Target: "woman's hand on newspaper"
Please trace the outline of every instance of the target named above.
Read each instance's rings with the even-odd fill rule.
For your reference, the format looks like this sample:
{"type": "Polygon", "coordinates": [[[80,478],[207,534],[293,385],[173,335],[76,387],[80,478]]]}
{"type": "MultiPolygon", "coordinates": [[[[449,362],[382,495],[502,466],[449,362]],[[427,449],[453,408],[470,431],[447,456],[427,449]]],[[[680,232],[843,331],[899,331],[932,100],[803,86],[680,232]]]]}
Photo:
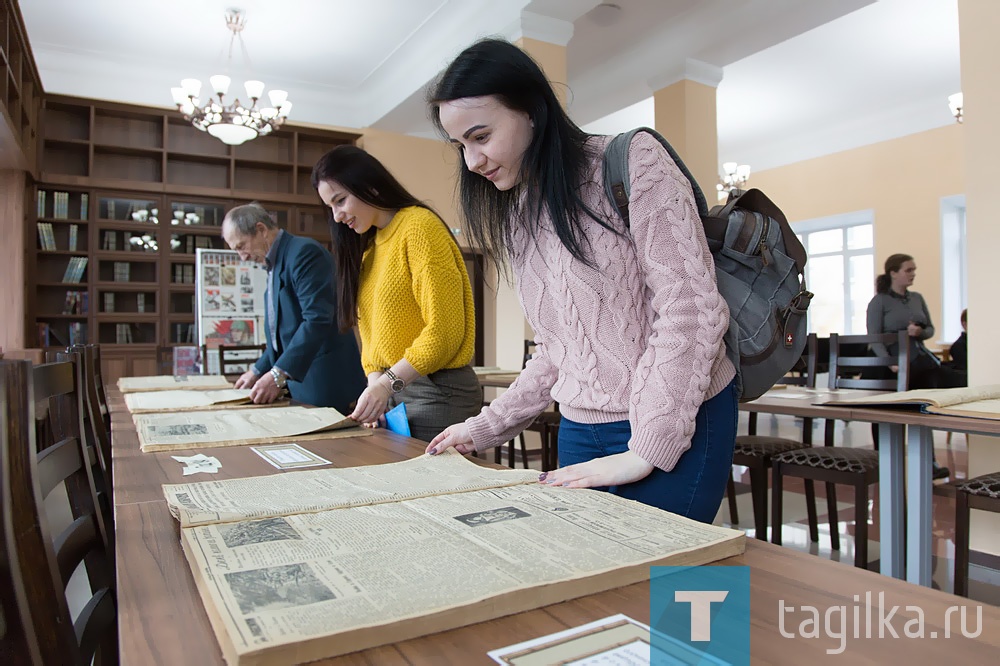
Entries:
{"type": "Polygon", "coordinates": [[[573,488],[584,488],[614,486],[630,483],[643,479],[653,471],[654,466],[631,451],[598,458],[582,463],[575,464],[545,473],[539,479],[542,483],[573,488]]]}
{"type": "Polygon", "coordinates": [[[454,447],[456,451],[465,454],[470,453],[475,451],[475,447],[468,427],[464,422],[451,425],[431,440],[430,444],[426,448],[425,452],[431,455],[442,453],[449,448],[454,447]]]}
{"type": "Polygon", "coordinates": [[[355,409],[349,417],[360,423],[374,427],[387,410],[389,398],[392,394],[391,389],[382,382],[375,381],[366,388],[358,399],[355,409]]]}

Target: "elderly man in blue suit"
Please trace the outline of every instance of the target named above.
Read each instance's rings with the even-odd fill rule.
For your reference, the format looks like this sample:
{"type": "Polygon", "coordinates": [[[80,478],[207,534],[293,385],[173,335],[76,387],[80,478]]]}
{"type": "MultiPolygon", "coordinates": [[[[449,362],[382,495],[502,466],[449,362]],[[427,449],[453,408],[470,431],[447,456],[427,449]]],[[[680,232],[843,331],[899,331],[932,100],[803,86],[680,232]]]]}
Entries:
{"type": "Polygon", "coordinates": [[[293,399],[316,406],[333,407],[344,414],[351,414],[353,404],[367,385],[356,340],[352,332],[342,333],[337,330],[333,264],[331,254],[315,240],[295,236],[277,227],[265,209],[256,202],[235,207],[226,214],[222,226],[222,235],[226,243],[244,259],[263,264],[268,271],[265,324],[267,339],[266,350],[257,363],[236,381],[235,388],[250,388],[253,403],[272,403],[286,386],[293,399]]]}

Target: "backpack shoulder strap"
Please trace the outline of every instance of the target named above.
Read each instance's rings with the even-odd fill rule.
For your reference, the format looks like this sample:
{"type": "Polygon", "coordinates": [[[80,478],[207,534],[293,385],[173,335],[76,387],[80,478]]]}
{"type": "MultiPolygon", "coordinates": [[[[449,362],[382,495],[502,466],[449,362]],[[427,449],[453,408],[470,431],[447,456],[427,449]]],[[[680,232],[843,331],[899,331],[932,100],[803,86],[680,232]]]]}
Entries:
{"type": "Polygon", "coordinates": [[[628,163],[628,156],[630,145],[636,133],[646,132],[658,140],[690,183],[699,215],[703,218],[708,215],[708,208],[703,192],[680,157],[666,139],[655,130],[647,127],[641,127],[616,135],[605,148],[603,166],[603,177],[605,189],[608,198],[616,207],[627,227],[629,223],[628,205],[630,190],[628,163]]]}

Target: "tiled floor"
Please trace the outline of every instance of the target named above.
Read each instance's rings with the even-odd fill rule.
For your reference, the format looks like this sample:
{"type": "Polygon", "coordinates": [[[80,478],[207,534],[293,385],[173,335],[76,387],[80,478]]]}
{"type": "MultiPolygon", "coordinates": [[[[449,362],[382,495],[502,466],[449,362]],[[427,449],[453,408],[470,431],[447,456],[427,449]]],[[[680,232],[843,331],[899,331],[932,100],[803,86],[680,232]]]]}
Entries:
{"type": "MultiPolygon", "coordinates": [[[[840,536],[840,551],[831,549],[829,521],[823,484],[816,484],[819,529],[819,541],[815,543],[809,540],[802,481],[789,478],[785,483],[782,536],[783,546],[853,566],[855,522],[852,491],[845,487],[838,488],[838,529],[840,536]]],[[[933,498],[932,576],[934,588],[949,592],[953,590],[954,552],[954,500],[938,482],[933,498]]],[[[951,480],[965,478],[967,473],[967,452],[965,435],[954,434],[949,445],[945,433],[935,432],[934,437],[935,454],[939,463],[950,468],[952,472],[951,480]]],[[[970,569],[970,598],[1000,606],[1000,571],[974,564],[970,569]]],[[[734,468],[737,482],[737,498],[739,523],[733,527],[744,530],[749,537],[755,536],[748,474],[739,468],[734,468]]],[[[872,436],[869,424],[836,422],[836,441],[839,446],[872,447],[872,436]]],[[[802,421],[790,417],[761,415],[757,433],[799,439],[802,421]]],[[[876,484],[871,490],[868,513],[869,547],[869,568],[877,572],[879,552],[878,489],[876,484]]],[[[715,523],[730,526],[728,503],[724,501],[715,523]]],[[[815,423],[814,442],[822,442],[824,422],[818,419],[815,423]]],[[[739,433],[747,432],[747,415],[741,414],[739,433]]],[[[534,467],[539,467],[537,454],[528,461],[534,467]]],[[[529,435],[528,448],[538,447],[537,437],[533,443],[529,435]]],[[[518,451],[517,462],[521,467],[521,457],[518,451]]]]}

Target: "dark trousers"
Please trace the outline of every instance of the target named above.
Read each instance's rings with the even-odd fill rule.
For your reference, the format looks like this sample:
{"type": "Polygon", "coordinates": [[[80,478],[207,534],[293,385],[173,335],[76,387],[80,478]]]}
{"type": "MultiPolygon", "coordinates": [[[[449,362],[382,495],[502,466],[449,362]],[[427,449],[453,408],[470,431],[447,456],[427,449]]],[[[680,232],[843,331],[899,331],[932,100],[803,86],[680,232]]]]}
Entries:
{"type": "MultiPolygon", "coordinates": [[[[734,381],[717,395],[703,403],[696,417],[696,425],[690,448],[682,454],[675,467],[669,472],[656,468],[645,478],[633,483],[600,489],[706,523],[712,523],[722,501],[731,469],[736,434],[738,401],[734,381]]],[[[562,467],[626,451],[631,434],[630,422],[623,421],[601,424],[583,424],[564,418],[560,422],[558,445],[559,463],[562,467]]]]}

